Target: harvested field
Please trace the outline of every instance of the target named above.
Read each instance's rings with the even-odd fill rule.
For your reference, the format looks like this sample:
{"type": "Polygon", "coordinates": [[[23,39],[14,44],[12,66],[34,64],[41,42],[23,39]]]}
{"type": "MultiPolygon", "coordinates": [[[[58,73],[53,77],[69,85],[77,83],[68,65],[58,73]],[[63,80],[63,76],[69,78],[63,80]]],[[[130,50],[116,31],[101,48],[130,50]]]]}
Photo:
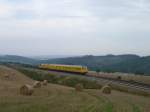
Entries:
{"type": "Polygon", "coordinates": [[[100,89],[85,89],[81,92],[75,92],[74,88],[53,84],[48,84],[47,86],[43,86],[40,88],[35,89],[34,93],[30,96],[24,96],[19,94],[19,88],[22,84],[23,80],[25,84],[29,83],[33,84],[34,81],[30,79],[22,74],[21,73],[9,68],[5,67],[0,67],[0,70],[8,74],[8,70],[13,71],[16,73],[16,81],[8,81],[4,79],[1,79],[0,86],[1,84],[0,95],[0,112],[63,112],[75,112],[150,112],[150,107],[149,109],[150,101],[150,97],[139,96],[112,90],[111,93],[106,95],[102,93],[100,89]],[[1,88],[7,83],[8,87],[11,86],[11,88],[1,88]],[[18,81],[17,79],[22,80],[18,81]]]}

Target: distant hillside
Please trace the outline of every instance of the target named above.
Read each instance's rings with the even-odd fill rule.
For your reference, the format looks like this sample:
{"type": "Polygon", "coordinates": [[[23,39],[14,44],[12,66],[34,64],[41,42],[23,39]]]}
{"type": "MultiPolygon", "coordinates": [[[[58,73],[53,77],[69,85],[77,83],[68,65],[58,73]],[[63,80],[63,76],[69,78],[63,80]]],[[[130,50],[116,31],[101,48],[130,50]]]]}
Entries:
{"type": "Polygon", "coordinates": [[[136,55],[120,55],[116,56],[114,55],[98,56],[86,55],[88,56],[76,57],[65,58],[53,59],[42,61],[45,63],[52,63],[67,64],[81,65],[85,65],[93,69],[96,67],[96,68],[99,67],[109,66],[119,64],[124,62],[133,60],[138,59],[140,59],[140,57],[136,55]]]}
{"type": "Polygon", "coordinates": [[[0,56],[0,62],[13,62],[27,64],[36,64],[40,61],[37,60],[25,57],[14,55],[2,55],[4,56],[0,56]]]}
{"type": "Polygon", "coordinates": [[[51,63],[64,64],[83,65],[88,66],[89,69],[92,70],[108,72],[122,72],[133,73],[146,74],[150,74],[150,57],[142,57],[135,55],[111,55],[101,56],[97,56],[87,55],[89,56],[78,57],[64,58],[48,60],[45,60],[44,63],[51,63]]]}
{"type": "Polygon", "coordinates": [[[130,73],[143,74],[150,75],[150,56],[145,57],[141,57],[136,55],[114,55],[98,56],[94,56],[90,55],[78,57],[62,58],[52,59],[44,60],[40,60],[29,58],[18,56],[10,55],[6,55],[4,56],[0,56],[0,62],[12,62],[25,64],[36,65],[41,63],[58,64],[63,64],[78,65],[82,65],[86,66],[91,70],[99,71],[110,72],[123,72],[130,73]]]}
{"type": "Polygon", "coordinates": [[[138,59],[138,58],[136,59],[124,61],[124,62],[116,64],[112,66],[110,65],[105,67],[105,70],[115,71],[131,73],[141,74],[145,74],[150,75],[150,68],[149,70],[150,66],[150,57],[148,56],[146,57],[142,57],[138,59]]]}

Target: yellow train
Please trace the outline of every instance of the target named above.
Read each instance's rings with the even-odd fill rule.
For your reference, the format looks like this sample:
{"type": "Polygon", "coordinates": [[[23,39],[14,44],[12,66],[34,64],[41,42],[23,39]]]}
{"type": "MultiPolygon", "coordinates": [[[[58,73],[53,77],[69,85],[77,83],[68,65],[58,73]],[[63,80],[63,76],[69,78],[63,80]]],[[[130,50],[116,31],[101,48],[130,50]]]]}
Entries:
{"type": "Polygon", "coordinates": [[[39,67],[41,69],[54,70],[58,71],[71,72],[77,73],[86,74],[88,71],[87,67],[83,66],[72,65],[68,65],[54,64],[40,64],[39,67]]]}

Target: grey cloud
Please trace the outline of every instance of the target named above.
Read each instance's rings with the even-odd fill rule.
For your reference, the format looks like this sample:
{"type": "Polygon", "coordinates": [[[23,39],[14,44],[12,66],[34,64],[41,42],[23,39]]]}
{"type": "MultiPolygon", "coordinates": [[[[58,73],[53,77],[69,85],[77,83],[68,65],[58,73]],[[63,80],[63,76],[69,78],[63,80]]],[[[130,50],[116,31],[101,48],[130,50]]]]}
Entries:
{"type": "Polygon", "coordinates": [[[135,53],[145,55],[149,55],[150,35],[150,21],[149,23],[150,15],[150,2],[147,0],[41,0],[32,0],[32,2],[28,1],[28,3],[20,2],[13,2],[9,3],[9,7],[14,7],[14,10],[8,11],[12,16],[6,17],[5,19],[1,19],[0,24],[0,51],[6,54],[17,54],[34,55],[63,54],[69,55],[73,54],[77,55],[84,54],[108,54],[112,53],[116,54],[127,53],[135,53]]]}
{"type": "Polygon", "coordinates": [[[149,17],[150,9],[150,2],[145,0],[98,0],[94,1],[88,0],[87,4],[88,6],[88,10],[92,12],[94,16],[100,16],[101,18],[105,17],[105,18],[109,17],[108,18],[114,17],[131,18],[135,18],[133,19],[140,17],[140,18],[144,16],[148,17],[149,19],[150,15],[149,17]]]}

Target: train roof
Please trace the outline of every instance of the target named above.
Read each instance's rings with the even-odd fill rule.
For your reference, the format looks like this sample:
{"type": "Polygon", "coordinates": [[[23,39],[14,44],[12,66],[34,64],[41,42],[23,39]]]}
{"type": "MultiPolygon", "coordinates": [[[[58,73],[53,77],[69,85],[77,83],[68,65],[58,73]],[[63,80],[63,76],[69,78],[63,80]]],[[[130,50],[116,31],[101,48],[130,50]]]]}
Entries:
{"type": "Polygon", "coordinates": [[[42,65],[47,65],[60,66],[67,66],[80,67],[85,67],[87,66],[77,65],[71,65],[59,64],[44,64],[42,65]]]}

